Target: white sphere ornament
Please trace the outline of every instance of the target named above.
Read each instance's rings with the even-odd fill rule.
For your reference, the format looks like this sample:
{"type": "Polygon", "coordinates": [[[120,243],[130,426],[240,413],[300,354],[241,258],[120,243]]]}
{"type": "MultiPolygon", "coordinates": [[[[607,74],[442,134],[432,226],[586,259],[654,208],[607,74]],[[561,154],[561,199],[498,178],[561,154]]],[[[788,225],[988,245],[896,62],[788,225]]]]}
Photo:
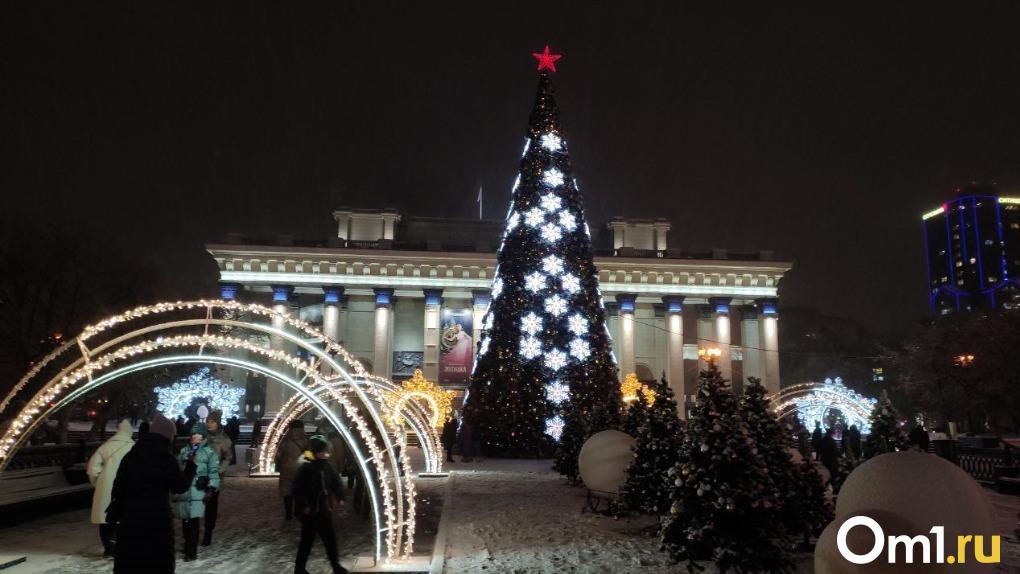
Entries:
{"type": "MultiPolygon", "coordinates": [[[[993,534],[1005,538],[1008,533],[996,531],[993,507],[981,486],[959,467],[937,456],[913,451],[903,451],[876,456],[855,469],[846,480],[837,499],[836,518],[822,533],[815,548],[814,565],[816,574],[858,574],[916,572],[933,573],[937,572],[974,573],[995,571],[996,564],[982,564],[976,561],[974,543],[967,544],[966,562],[949,564],[949,557],[956,558],[958,535],[981,535],[984,554],[991,551],[993,534]],[[838,531],[845,522],[861,515],[875,521],[882,532],[882,549],[871,562],[856,565],[842,555],[837,544],[838,531]],[[913,564],[905,564],[904,544],[897,544],[895,564],[888,560],[889,536],[923,536],[929,540],[931,564],[922,564],[921,544],[915,544],[913,564]],[[936,536],[930,533],[933,527],[944,527],[945,563],[937,563],[936,536]]],[[[857,555],[866,555],[877,546],[876,533],[866,526],[854,526],[846,531],[846,548],[857,555]]]]}
{"type": "Polygon", "coordinates": [[[196,413],[201,421],[205,421],[209,414],[209,409],[204,405],[200,405],[197,409],[196,413]]]}
{"type": "Polygon", "coordinates": [[[617,495],[626,481],[626,470],[633,459],[632,447],[636,440],[627,434],[617,430],[605,430],[591,436],[584,444],[579,455],[578,465],[581,478],[587,488],[596,492],[617,495]]]}

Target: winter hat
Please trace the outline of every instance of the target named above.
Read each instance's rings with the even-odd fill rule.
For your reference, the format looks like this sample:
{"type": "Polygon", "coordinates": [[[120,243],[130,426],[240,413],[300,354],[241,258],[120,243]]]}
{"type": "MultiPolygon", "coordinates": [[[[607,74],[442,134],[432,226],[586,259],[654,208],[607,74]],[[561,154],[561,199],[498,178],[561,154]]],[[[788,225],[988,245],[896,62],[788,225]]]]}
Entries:
{"type": "Polygon", "coordinates": [[[172,440],[176,434],[176,424],[160,414],[156,414],[149,426],[149,433],[160,435],[164,437],[168,440],[172,440]]]}
{"type": "Polygon", "coordinates": [[[222,426],[222,410],[211,410],[207,417],[205,421],[214,421],[222,426]]]}
{"type": "Polygon", "coordinates": [[[323,435],[313,435],[309,440],[309,450],[314,454],[316,454],[326,450],[328,447],[328,443],[326,439],[323,435]]]}
{"type": "Polygon", "coordinates": [[[191,435],[198,434],[202,435],[203,438],[208,438],[209,432],[207,427],[205,423],[197,422],[192,427],[190,433],[191,435]]]}

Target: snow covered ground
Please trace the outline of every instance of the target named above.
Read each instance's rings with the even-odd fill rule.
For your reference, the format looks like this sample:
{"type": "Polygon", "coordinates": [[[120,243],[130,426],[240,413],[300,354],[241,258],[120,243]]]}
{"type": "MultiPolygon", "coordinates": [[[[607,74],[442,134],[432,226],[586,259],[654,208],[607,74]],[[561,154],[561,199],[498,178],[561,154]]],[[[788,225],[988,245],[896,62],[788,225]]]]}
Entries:
{"type": "MultiPolygon", "coordinates": [[[[451,574],[480,572],[493,573],[635,573],[648,574],[686,571],[684,567],[673,564],[659,548],[658,536],[643,533],[656,520],[646,517],[615,519],[585,511],[586,497],[584,488],[570,486],[551,469],[551,460],[489,460],[482,463],[460,463],[452,466],[452,491],[447,517],[445,572],[451,574]]],[[[805,555],[802,560],[801,572],[811,572],[810,557],[805,555]]]]}

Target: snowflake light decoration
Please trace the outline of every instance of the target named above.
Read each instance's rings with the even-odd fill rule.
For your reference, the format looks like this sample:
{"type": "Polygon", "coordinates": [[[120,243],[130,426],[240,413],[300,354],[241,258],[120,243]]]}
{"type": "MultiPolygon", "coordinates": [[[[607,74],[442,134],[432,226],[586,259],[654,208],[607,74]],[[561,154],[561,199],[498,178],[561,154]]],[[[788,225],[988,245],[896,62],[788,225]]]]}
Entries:
{"type": "Polygon", "coordinates": [[[553,152],[558,151],[561,147],[561,143],[562,141],[560,137],[553,133],[546,133],[541,136],[541,146],[547,150],[553,152]]]}
{"type": "Polygon", "coordinates": [[[554,243],[562,238],[562,233],[559,227],[552,223],[547,223],[542,226],[540,233],[542,238],[549,243],[554,243]]]}
{"type": "Polygon", "coordinates": [[[545,299],[544,306],[546,312],[558,317],[560,315],[567,311],[567,301],[558,295],[554,295],[545,299]]]}
{"type": "MultiPolygon", "coordinates": [[[[507,221],[506,232],[508,233],[514,229],[519,225],[520,221],[520,214],[514,210],[511,214],[507,221]]],[[[562,223],[562,216],[561,221],[562,223]]]]}
{"type": "Polygon", "coordinates": [[[580,290],[580,281],[578,277],[572,274],[566,273],[561,276],[561,285],[564,291],[573,294],[580,290]]]}
{"type": "Polygon", "coordinates": [[[562,259],[554,255],[549,255],[542,260],[543,269],[547,274],[555,276],[563,272],[563,263],[562,259]]]}
{"type": "Polygon", "coordinates": [[[498,277],[494,280],[491,292],[493,299],[498,298],[502,292],[503,288],[503,282],[502,278],[498,277]]]}
{"type": "Polygon", "coordinates": [[[245,389],[224,384],[212,375],[209,367],[202,367],[194,373],[168,387],[156,387],[154,390],[158,398],[157,409],[168,418],[175,419],[179,416],[186,416],[185,412],[195,398],[205,398],[210,411],[217,410],[222,411],[223,419],[240,415],[240,401],[245,393],[245,389]]]}
{"type": "Polygon", "coordinates": [[[574,334],[580,336],[587,334],[588,330],[589,321],[586,317],[579,313],[576,313],[568,318],[568,329],[574,334]]]}
{"type": "Polygon", "coordinates": [[[525,277],[525,288],[528,290],[536,293],[546,288],[546,276],[539,272],[535,271],[525,277]]]}
{"type": "Polygon", "coordinates": [[[550,193],[549,194],[543,195],[540,201],[542,208],[549,212],[554,212],[560,209],[562,205],[562,199],[554,194],[550,193]]]}
{"type": "Polygon", "coordinates": [[[537,227],[545,222],[545,214],[542,209],[536,207],[525,212],[525,223],[532,228],[537,227]]]}
{"type": "Polygon", "coordinates": [[[546,420],[545,433],[552,437],[554,440],[559,441],[564,429],[565,423],[561,417],[557,415],[546,420]]]}
{"type": "Polygon", "coordinates": [[[553,168],[544,172],[542,181],[546,185],[553,188],[561,186],[564,182],[564,176],[558,169],[553,168]]]}
{"type": "Polygon", "coordinates": [[[574,231],[577,226],[576,218],[572,213],[566,210],[562,210],[559,215],[559,223],[562,227],[568,231],[574,231]]]}
{"type": "Polygon", "coordinates": [[[545,359],[544,363],[546,367],[556,372],[567,364],[567,354],[558,349],[553,349],[545,353],[545,359]]]}
{"type": "Polygon", "coordinates": [[[533,312],[521,318],[521,327],[522,331],[530,335],[534,335],[542,330],[542,318],[533,312]]]}
{"type": "Polygon", "coordinates": [[[520,354],[526,359],[533,359],[542,354],[542,346],[539,340],[533,337],[525,337],[521,339],[520,348],[520,354]]]}
{"type": "Polygon", "coordinates": [[[569,399],[569,386],[558,381],[551,381],[546,388],[546,399],[555,406],[559,406],[564,402],[569,399]]]}
{"type": "Polygon", "coordinates": [[[581,361],[586,360],[591,354],[590,346],[588,342],[579,338],[575,338],[569,343],[570,355],[581,361]]]}

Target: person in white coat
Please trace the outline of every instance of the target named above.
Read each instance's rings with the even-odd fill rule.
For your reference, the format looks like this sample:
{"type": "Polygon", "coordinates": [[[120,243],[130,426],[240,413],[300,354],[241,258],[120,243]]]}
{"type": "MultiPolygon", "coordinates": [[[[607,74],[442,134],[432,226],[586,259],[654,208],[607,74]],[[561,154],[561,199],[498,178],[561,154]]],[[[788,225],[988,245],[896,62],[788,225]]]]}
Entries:
{"type": "Polygon", "coordinates": [[[99,525],[101,539],[104,549],[104,555],[113,556],[115,552],[114,539],[115,525],[106,523],[107,508],[111,502],[113,485],[122,459],[131,449],[134,444],[132,437],[133,430],[129,419],[124,419],[119,423],[117,432],[97,449],[88,462],[87,471],[90,481],[95,488],[91,514],[91,523],[99,525]]]}

